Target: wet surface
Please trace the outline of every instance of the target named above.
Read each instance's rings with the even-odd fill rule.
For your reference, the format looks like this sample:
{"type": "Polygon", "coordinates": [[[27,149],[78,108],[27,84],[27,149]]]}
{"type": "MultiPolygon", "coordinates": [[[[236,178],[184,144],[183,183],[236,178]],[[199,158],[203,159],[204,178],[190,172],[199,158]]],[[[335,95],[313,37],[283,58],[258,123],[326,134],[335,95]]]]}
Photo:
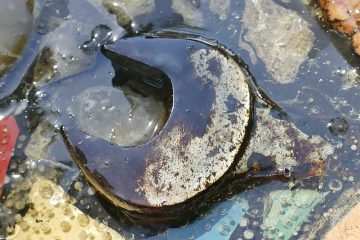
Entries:
{"type": "MultiPolygon", "coordinates": [[[[199,195],[224,176],[237,161],[238,152],[249,130],[252,100],[245,74],[237,62],[210,46],[195,39],[187,39],[180,35],[174,38],[154,36],[127,38],[102,47],[102,51],[114,64],[123,67],[115,74],[122,75],[126,74],[134,76],[139,71],[144,78],[127,80],[134,86],[140,85],[137,91],[147,93],[155,90],[170,111],[166,124],[159,133],[145,143],[126,148],[112,145],[105,141],[94,137],[65,125],[61,130],[67,146],[72,155],[89,180],[110,202],[127,210],[154,215],[163,212],[171,211],[175,212],[179,205],[199,195]],[[169,52],[175,54],[176,58],[169,56],[169,52]],[[134,81],[141,81],[137,85],[134,81]]],[[[173,218],[180,218],[177,213],[173,218]]]]}
{"type": "MultiPolygon", "coordinates": [[[[35,1],[34,10],[35,24],[33,33],[24,49],[22,58],[18,60],[1,80],[1,115],[14,114],[20,129],[20,135],[10,164],[1,199],[0,216],[0,236],[10,234],[16,221],[15,214],[27,215],[32,201],[28,196],[29,188],[18,183],[40,175],[58,184],[76,200],[75,206],[84,213],[105,223],[127,239],[204,239],[212,237],[218,239],[260,239],[265,236],[282,239],[321,239],[347,211],[359,201],[360,96],[359,57],[354,51],[349,39],[332,31],[328,31],[327,26],[320,18],[321,12],[316,2],[274,0],[270,2],[258,0],[240,1],[225,1],[221,7],[217,6],[217,1],[171,1],[163,4],[159,1],[135,1],[131,4],[124,1],[69,1],[35,1]],[[265,102],[258,98],[254,107],[254,126],[245,153],[247,161],[240,161],[237,170],[243,179],[244,169],[262,170],[257,172],[268,181],[256,180],[250,177],[250,182],[235,181],[234,187],[222,188],[219,195],[209,199],[202,198],[198,200],[203,211],[199,211],[197,218],[182,222],[183,227],[165,229],[164,225],[157,229],[142,227],[120,212],[114,215],[110,205],[99,197],[81,174],[63,144],[59,131],[61,125],[70,125],[76,122],[83,129],[114,143],[131,146],[139,143],[140,133],[144,131],[145,139],[151,139],[157,134],[168,114],[168,105],[155,94],[149,98],[138,92],[132,92],[134,86],[122,87],[112,64],[98,49],[101,44],[114,41],[125,35],[129,36],[160,30],[191,33],[215,40],[237,55],[245,64],[259,87],[285,112],[286,116],[268,106],[265,102]],[[112,134],[118,118],[128,128],[137,127],[132,136],[123,141],[120,136],[123,132],[112,134]],[[110,117],[83,118],[82,111],[90,101],[99,103],[88,109],[110,117]],[[271,178],[271,174],[280,170],[292,180],[284,182],[271,178]],[[127,117],[134,104],[142,105],[133,111],[134,126],[129,122],[127,117]],[[264,130],[276,140],[263,139],[264,130]],[[107,121],[102,132],[96,129],[103,121],[107,121]],[[159,123],[148,127],[146,123],[152,120],[159,123]],[[100,101],[105,95],[109,102],[100,101]],[[289,23],[285,29],[282,22],[289,23]],[[234,209],[241,209],[236,215],[234,209]],[[225,219],[218,223],[217,218],[225,219]],[[84,102],[85,97],[92,100],[84,102]],[[115,113],[111,110],[114,105],[115,113]]],[[[171,65],[174,71],[184,66],[178,64],[176,57],[178,53],[170,52],[158,59],[171,65]]],[[[237,104],[230,97],[227,102],[228,110],[236,108],[237,104]]],[[[188,206],[188,211],[196,211],[198,207],[188,206]]]]}
{"type": "Polygon", "coordinates": [[[25,4],[25,1],[15,1],[3,3],[1,10],[1,22],[0,29],[2,33],[0,39],[1,44],[0,51],[0,75],[2,76],[11,65],[16,61],[29,37],[33,23],[33,17],[34,11],[31,5],[32,0],[25,4]]]}
{"type": "Polygon", "coordinates": [[[351,37],[352,45],[356,53],[360,56],[360,44],[359,23],[360,15],[359,8],[360,10],[360,5],[359,1],[355,0],[345,1],[337,1],[329,2],[319,0],[319,4],[323,12],[323,16],[326,21],[336,30],[351,37]]]}

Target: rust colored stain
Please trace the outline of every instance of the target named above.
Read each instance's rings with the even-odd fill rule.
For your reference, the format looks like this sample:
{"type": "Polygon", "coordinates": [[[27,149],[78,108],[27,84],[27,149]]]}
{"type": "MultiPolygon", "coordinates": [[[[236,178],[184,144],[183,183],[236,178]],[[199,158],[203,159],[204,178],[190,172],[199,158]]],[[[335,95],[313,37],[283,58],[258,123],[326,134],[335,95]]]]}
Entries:
{"type": "Polygon", "coordinates": [[[318,0],[320,6],[322,10],[325,19],[333,28],[341,33],[345,34],[352,38],[352,43],[356,53],[360,56],[360,0],[318,0]]]}

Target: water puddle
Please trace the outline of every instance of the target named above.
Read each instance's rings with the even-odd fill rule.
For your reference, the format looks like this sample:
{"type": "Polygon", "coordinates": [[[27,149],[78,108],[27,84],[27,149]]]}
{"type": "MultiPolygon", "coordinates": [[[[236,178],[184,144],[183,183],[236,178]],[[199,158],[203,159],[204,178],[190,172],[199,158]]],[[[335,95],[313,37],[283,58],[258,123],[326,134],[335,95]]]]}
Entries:
{"type": "MultiPolygon", "coordinates": [[[[359,28],[358,24],[349,20],[358,17],[358,6],[344,6],[355,10],[327,16],[322,15],[334,6],[322,1],[250,0],[246,1],[186,0],[161,1],[155,0],[96,0],[20,1],[6,1],[0,11],[0,98],[0,125],[9,121],[9,116],[13,116],[19,131],[0,132],[0,184],[1,188],[0,209],[0,239],[46,239],[50,237],[57,239],[251,239],[321,239],[331,237],[329,232],[348,211],[359,202],[360,192],[360,92],[360,57],[356,54],[359,33],[353,34],[345,30],[359,28]],[[184,187],[175,185],[179,176],[193,176],[191,165],[195,160],[199,162],[196,172],[205,173],[211,164],[200,159],[188,159],[182,168],[170,157],[208,149],[215,144],[220,146],[207,154],[210,159],[227,151],[231,152],[228,139],[236,139],[231,124],[211,133],[197,127],[199,122],[223,124],[220,117],[245,107],[234,96],[225,100],[226,110],[218,114],[202,97],[211,96],[221,100],[222,95],[204,84],[202,94],[190,98],[196,87],[180,90],[188,93],[178,97],[174,91],[178,88],[166,86],[167,76],[156,78],[158,71],[144,73],[142,64],[133,64],[131,69],[112,61],[100,51],[102,45],[115,43],[119,40],[131,42],[134,37],[147,35],[149,39],[164,31],[173,38],[200,36],[194,44],[183,49],[168,49],[160,54],[154,54],[143,45],[144,49],[127,49],[129,54],[143,59],[152,54],[151,63],[171,70],[174,76],[185,69],[193,72],[182,76],[184,82],[199,77],[223,76],[222,82],[211,82],[215,87],[222,84],[230,89],[226,76],[218,66],[213,55],[197,52],[199,42],[208,44],[206,50],[214,49],[240,64],[245,81],[249,84],[253,103],[248,112],[251,124],[235,160],[230,163],[223,161],[207,179],[210,193],[177,205],[181,211],[192,213],[180,218],[176,225],[152,224],[158,219],[155,211],[137,207],[126,201],[109,201],[109,192],[117,187],[128,186],[138,189],[139,196],[160,196],[167,189],[184,187]],[[155,141],[168,126],[174,107],[183,103],[192,102],[193,109],[176,113],[181,119],[198,119],[196,124],[188,124],[179,129],[193,128],[195,132],[192,138],[159,142],[165,146],[172,146],[173,150],[147,156],[146,160],[166,156],[168,160],[162,165],[152,164],[144,173],[144,182],[137,182],[127,176],[115,176],[122,182],[101,192],[93,179],[100,179],[101,186],[108,186],[111,182],[101,177],[114,166],[106,160],[107,150],[119,146],[129,149],[155,141]],[[89,134],[73,149],[81,149],[81,143],[87,144],[97,137],[109,143],[85,149],[93,158],[88,160],[104,171],[93,171],[94,178],[82,174],[73,158],[75,150],[69,154],[60,133],[61,126],[73,127],[89,134]],[[200,148],[194,148],[200,136],[209,134],[209,143],[200,148]],[[134,210],[152,213],[139,220],[131,217],[134,210]],[[172,176],[165,170],[176,168],[183,171],[172,176]],[[7,141],[15,136],[18,140],[11,147],[7,141]],[[123,204],[124,212],[110,202],[123,204]],[[140,187],[147,186],[155,195],[150,194],[140,187]],[[210,110],[205,117],[201,114],[207,106],[210,110]],[[341,29],[343,35],[330,28],[341,29]]],[[[134,164],[129,158],[110,152],[117,161],[124,160],[124,166],[134,164]]],[[[201,181],[197,176],[184,182],[192,186],[201,181]]],[[[174,195],[173,199],[192,194],[191,190],[174,195]]],[[[132,177],[133,169],[123,168],[119,173],[129,172],[132,177]]],[[[172,215],[166,211],[164,218],[170,220],[172,215]]],[[[164,204],[153,198],[156,204],[164,204]]]]}

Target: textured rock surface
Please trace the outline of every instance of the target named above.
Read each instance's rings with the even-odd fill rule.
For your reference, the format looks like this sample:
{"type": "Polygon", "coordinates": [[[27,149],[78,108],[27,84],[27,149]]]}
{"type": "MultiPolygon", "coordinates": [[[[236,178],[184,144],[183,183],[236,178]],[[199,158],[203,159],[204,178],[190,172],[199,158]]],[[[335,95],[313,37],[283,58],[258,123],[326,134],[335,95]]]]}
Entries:
{"type": "Polygon", "coordinates": [[[222,1],[213,0],[209,1],[209,7],[212,12],[217,14],[219,16],[220,20],[224,20],[227,19],[228,15],[230,11],[231,0],[224,0],[222,1]]]}
{"type": "Polygon", "coordinates": [[[216,0],[196,0],[192,1],[186,0],[177,0],[172,2],[172,9],[183,17],[185,24],[194,27],[200,28],[205,27],[206,23],[207,13],[210,10],[211,13],[217,15],[220,21],[226,20],[229,16],[230,10],[231,0],[218,1],[216,0]]]}
{"type": "Polygon", "coordinates": [[[85,239],[124,240],[122,236],[102,223],[86,215],[73,205],[77,201],[66,194],[62,188],[51,181],[41,178],[35,178],[31,185],[31,190],[29,194],[29,202],[32,206],[27,212],[24,217],[18,220],[13,233],[6,238],[12,240],[37,239],[49,239],[49,235],[58,240],[74,239],[85,240],[85,239]]]}
{"type": "Polygon", "coordinates": [[[139,15],[145,14],[150,12],[154,9],[155,5],[155,1],[153,0],[102,0],[102,3],[105,8],[109,11],[109,13],[115,14],[117,21],[120,26],[125,27],[129,24],[131,23],[132,19],[139,15]]]}
{"type": "Polygon", "coordinates": [[[260,0],[250,0],[245,2],[245,7],[243,15],[243,26],[239,46],[249,51],[253,63],[257,62],[257,57],[265,63],[266,68],[272,76],[276,82],[283,84],[290,83],[295,81],[295,77],[301,64],[307,59],[307,56],[312,47],[315,37],[308,23],[299,15],[294,11],[283,7],[276,4],[272,1],[260,0]]]}
{"type": "Polygon", "coordinates": [[[201,28],[204,24],[204,20],[203,13],[197,9],[201,6],[197,5],[191,3],[193,2],[186,0],[176,0],[178,1],[173,1],[172,6],[173,10],[178,13],[181,14],[184,19],[184,22],[188,25],[193,27],[197,27],[201,28]]]}
{"type": "MultiPolygon", "coordinates": [[[[26,3],[26,1],[22,0],[6,0],[1,2],[0,15],[0,76],[4,74],[7,68],[18,58],[21,53],[23,47],[31,31],[32,23],[32,9],[26,3]]],[[[29,3],[32,1],[28,1],[29,3]]]]}
{"type": "Polygon", "coordinates": [[[282,171],[285,169],[289,169],[306,164],[312,165],[311,170],[307,173],[311,176],[322,176],[325,172],[326,163],[329,157],[334,154],[335,148],[330,144],[319,136],[309,136],[302,132],[291,122],[277,119],[272,117],[269,109],[257,109],[256,114],[258,119],[255,126],[255,129],[251,137],[250,142],[246,150],[244,155],[237,166],[237,173],[243,173],[249,170],[249,163],[257,165],[261,168],[261,163],[265,158],[267,163],[272,163],[276,165],[276,168],[282,171]]]}
{"type": "Polygon", "coordinates": [[[328,233],[325,237],[324,239],[329,240],[345,239],[348,240],[355,240],[359,239],[360,233],[360,204],[358,204],[353,208],[345,215],[343,219],[338,222],[328,233]]]}
{"type": "Polygon", "coordinates": [[[144,185],[140,191],[144,193],[150,204],[159,205],[166,200],[172,203],[179,203],[206,189],[210,185],[216,182],[227,170],[231,165],[239,148],[243,140],[250,113],[249,90],[245,81],[245,76],[233,61],[227,60],[215,50],[210,51],[200,50],[193,53],[191,57],[192,64],[195,66],[195,74],[203,80],[205,84],[211,84],[216,87],[216,101],[212,107],[211,125],[207,127],[205,133],[201,136],[193,136],[191,140],[186,144],[182,144],[185,135],[179,125],[178,132],[170,133],[163,136],[159,141],[159,146],[163,146],[157,154],[161,159],[168,160],[149,164],[143,178],[144,185]],[[220,74],[218,75],[210,70],[213,64],[219,64],[220,74]],[[232,98],[235,103],[234,110],[230,110],[227,102],[232,98]],[[181,144],[181,149],[179,149],[172,143],[181,144]],[[187,157],[185,161],[180,157],[178,157],[184,155],[187,157]],[[170,192],[166,189],[173,189],[170,192]],[[230,149],[238,149],[233,151],[230,149]]]}

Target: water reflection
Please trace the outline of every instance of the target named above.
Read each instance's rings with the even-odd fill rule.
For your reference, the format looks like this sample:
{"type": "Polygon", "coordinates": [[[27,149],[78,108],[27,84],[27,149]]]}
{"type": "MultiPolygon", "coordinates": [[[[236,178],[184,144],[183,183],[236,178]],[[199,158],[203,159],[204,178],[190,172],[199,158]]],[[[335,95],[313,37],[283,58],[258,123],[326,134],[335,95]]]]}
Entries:
{"type": "MultiPolygon", "coordinates": [[[[353,55],[353,51],[347,43],[335,33],[327,32],[312,13],[317,11],[301,1],[274,1],[270,3],[262,1],[224,1],[223,8],[214,9],[215,1],[175,1],[161,5],[161,1],[133,1],[124,7],[135,33],[176,25],[176,31],[189,30],[186,24],[198,27],[190,30],[209,38],[215,39],[230,48],[246,62],[261,88],[285,110],[298,128],[310,135],[319,135],[337,147],[337,152],[328,163],[329,167],[322,182],[298,181],[289,187],[312,187],[311,194],[329,192],[326,198],[313,208],[309,216],[310,221],[317,222],[317,226],[304,225],[299,219],[289,221],[297,224],[295,233],[286,232],[286,236],[316,236],[318,229],[322,230],[332,213],[331,208],[343,209],[347,202],[347,196],[341,194],[347,190],[356,192],[358,186],[359,166],[359,80],[359,58],[353,55]],[[264,21],[269,17],[273,19],[280,15],[271,14],[271,9],[261,7],[257,9],[266,12],[255,21],[251,21],[251,16],[259,16],[256,7],[248,8],[254,2],[260,2],[279,11],[294,20],[299,15],[303,24],[293,22],[293,27],[303,26],[315,35],[310,51],[307,44],[300,53],[302,59],[290,68],[287,59],[288,50],[277,56],[285,61],[280,64],[273,54],[272,49],[266,47],[269,42],[273,49],[284,48],[283,41],[274,43],[271,34],[283,28],[283,18],[264,25],[271,25],[260,32],[256,32],[258,21],[264,21]],[[239,43],[245,43],[247,47],[239,47],[239,43]]],[[[11,86],[22,79],[36,55],[43,55],[37,60],[50,59],[50,71],[37,71],[36,79],[44,80],[36,84],[43,87],[38,95],[36,90],[30,93],[30,106],[23,112],[26,100],[18,107],[16,101],[27,97],[27,91],[17,92],[14,96],[15,103],[9,108],[1,108],[2,116],[14,111],[25,138],[21,143],[28,146],[25,155],[21,146],[15,153],[6,186],[22,180],[26,175],[22,169],[24,158],[34,162],[45,156],[66,164],[65,172],[75,168],[57,133],[57,127],[79,116],[78,124],[88,131],[119,144],[138,145],[141,133],[151,136],[160,129],[158,114],[162,112],[162,106],[152,100],[148,101],[138,94],[128,98],[126,90],[114,88],[112,80],[115,73],[110,63],[99,66],[104,71],[95,72],[89,71],[93,64],[104,59],[94,57],[97,51],[91,51],[93,58],[86,55],[76,55],[81,44],[92,39],[91,31],[101,23],[123,35],[122,29],[118,27],[121,11],[111,14],[96,0],[74,1],[48,1],[38,20],[38,40],[44,38],[31,46],[48,47],[53,51],[39,51],[34,47],[35,53],[28,58],[24,55],[23,68],[14,73],[11,86]],[[129,130],[134,127],[135,133],[124,140],[118,135],[119,119],[123,121],[123,129],[129,130]],[[89,103],[94,104],[86,110],[96,110],[102,114],[92,116],[84,111],[89,103]],[[109,96],[109,101],[101,102],[105,96],[109,96]],[[158,112],[148,111],[155,108],[158,112]],[[64,76],[72,76],[64,80],[64,76]]],[[[265,228],[262,210],[266,196],[277,197],[275,193],[290,198],[294,197],[287,192],[275,192],[290,186],[275,182],[240,193],[249,203],[247,221],[240,221],[241,213],[234,215],[218,232],[227,232],[225,239],[241,237],[247,239],[261,237],[265,228]],[[232,221],[236,224],[234,231],[232,221]]],[[[85,192],[92,193],[82,198],[71,187],[74,175],[65,175],[67,190],[80,199],[77,206],[90,216],[98,217],[123,234],[141,239],[151,235],[157,235],[154,231],[119,221],[106,213],[101,207],[93,191],[83,182],[85,192]]],[[[214,230],[213,225],[201,221],[204,217],[182,229],[171,229],[159,235],[160,239],[182,239],[184,231],[187,238],[199,238],[214,230]]],[[[1,223],[13,225],[15,221],[15,211],[10,214],[2,205],[0,215],[1,223]]],[[[236,213],[241,206],[226,208],[233,201],[229,200],[220,204],[226,211],[226,215],[236,213]]],[[[0,11],[4,11],[4,21],[10,20],[8,8],[3,7],[0,11]]],[[[281,210],[266,213],[282,216],[288,213],[281,210]]],[[[21,27],[31,25],[32,20],[27,20],[16,26],[21,27]]],[[[1,82],[1,96],[8,96],[6,89],[1,82]]],[[[32,19],[27,13],[19,17],[14,13],[13,17],[32,19]]],[[[221,209],[214,207],[213,214],[220,216],[221,209]]],[[[277,237],[284,237],[285,233],[279,232],[277,237]]],[[[2,34],[2,38],[15,35],[2,34]]],[[[159,60],[170,59],[164,55],[159,60]]],[[[34,80],[31,73],[27,79],[34,80]]],[[[34,86],[24,85],[28,90],[34,86]]],[[[45,61],[38,61],[39,67],[45,61]]],[[[13,42],[5,38],[4,42],[13,42]]],[[[7,229],[1,228],[4,234],[7,229]]]]}

